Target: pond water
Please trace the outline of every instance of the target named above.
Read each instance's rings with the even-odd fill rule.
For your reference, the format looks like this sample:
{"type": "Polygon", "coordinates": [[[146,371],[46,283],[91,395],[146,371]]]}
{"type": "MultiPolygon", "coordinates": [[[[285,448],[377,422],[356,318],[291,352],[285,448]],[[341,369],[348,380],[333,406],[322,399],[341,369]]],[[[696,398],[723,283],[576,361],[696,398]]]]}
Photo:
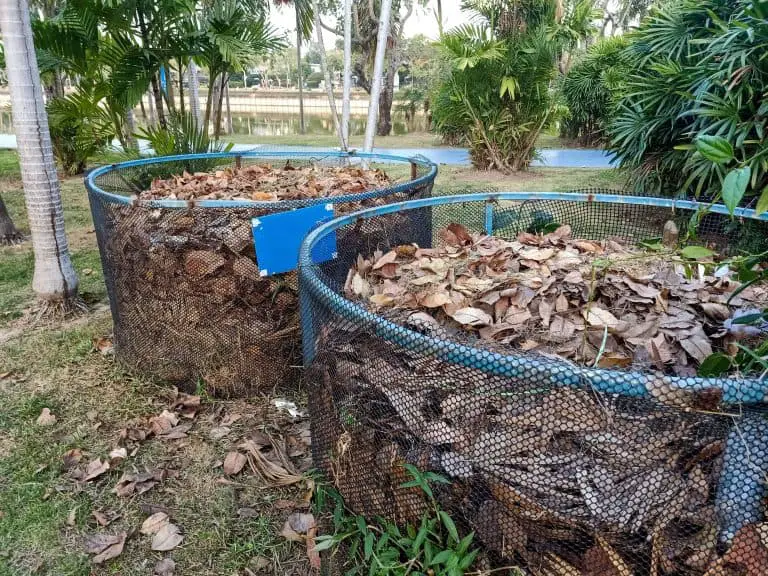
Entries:
{"type": "MultiPolygon", "coordinates": [[[[288,136],[300,134],[299,114],[252,113],[238,113],[232,115],[233,134],[259,136],[288,136]]],[[[331,115],[320,115],[314,114],[305,114],[305,134],[316,135],[335,134],[331,115]]],[[[426,120],[422,115],[411,122],[406,121],[403,115],[395,113],[393,117],[393,135],[403,135],[413,132],[426,130],[426,120]]],[[[365,131],[366,118],[353,115],[350,120],[350,134],[355,135],[363,135],[365,131]]],[[[2,110],[0,114],[0,133],[9,134],[14,133],[10,111],[2,110]]],[[[137,112],[136,116],[138,123],[142,124],[141,112],[137,112]]]]}
{"type": "MultiPolygon", "coordinates": [[[[258,136],[284,136],[300,134],[300,123],[298,114],[248,114],[239,113],[233,114],[232,121],[234,134],[238,134],[258,136]]],[[[331,116],[308,114],[305,118],[305,133],[318,135],[335,134],[331,116]]],[[[426,131],[426,119],[418,116],[415,121],[407,122],[402,114],[393,114],[393,135],[402,135],[417,131],[426,131]]],[[[365,131],[366,118],[354,116],[350,120],[350,134],[355,135],[363,135],[365,131]]]]}

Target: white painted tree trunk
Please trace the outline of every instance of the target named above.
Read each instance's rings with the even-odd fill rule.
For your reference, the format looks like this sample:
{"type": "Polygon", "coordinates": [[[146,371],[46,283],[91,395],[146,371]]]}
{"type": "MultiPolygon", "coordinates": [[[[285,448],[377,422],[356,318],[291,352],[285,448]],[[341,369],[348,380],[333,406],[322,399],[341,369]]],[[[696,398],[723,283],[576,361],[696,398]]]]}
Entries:
{"type": "Polygon", "coordinates": [[[314,16],[314,22],[318,45],[318,50],[320,58],[321,68],[323,74],[329,105],[335,130],[339,137],[341,149],[346,150],[347,144],[341,128],[335,101],[331,76],[328,66],[326,54],[323,39],[323,34],[320,19],[319,5],[317,0],[312,0],[312,5],[314,16]]]}
{"type": "Polygon", "coordinates": [[[138,142],[135,135],[136,131],[134,112],[132,108],[127,108],[125,115],[125,137],[127,148],[135,150],[138,149],[138,142]]]}
{"type": "Polygon", "coordinates": [[[23,184],[35,259],[33,289],[42,300],[70,302],[77,296],[78,280],[70,258],[65,232],[60,187],[57,176],[30,22],[28,0],[0,0],[0,29],[3,39],[9,88],[23,184]]]}
{"type": "Polygon", "coordinates": [[[199,93],[199,77],[197,67],[193,60],[190,59],[188,70],[189,96],[189,107],[191,113],[199,125],[202,122],[199,93]]]}
{"type": "Polygon", "coordinates": [[[392,0],[382,0],[379,20],[376,50],[373,75],[371,83],[370,101],[366,126],[364,145],[364,152],[371,152],[377,128],[378,107],[382,86],[385,56],[390,25],[392,0]]]}
{"type": "Polygon", "coordinates": [[[343,84],[342,117],[341,123],[342,127],[342,137],[348,148],[350,140],[349,135],[351,108],[352,61],[352,0],[344,0],[344,61],[343,84]]]}
{"type": "Polygon", "coordinates": [[[154,97],[151,91],[148,94],[149,119],[150,125],[155,126],[157,122],[155,107],[154,97]]]}

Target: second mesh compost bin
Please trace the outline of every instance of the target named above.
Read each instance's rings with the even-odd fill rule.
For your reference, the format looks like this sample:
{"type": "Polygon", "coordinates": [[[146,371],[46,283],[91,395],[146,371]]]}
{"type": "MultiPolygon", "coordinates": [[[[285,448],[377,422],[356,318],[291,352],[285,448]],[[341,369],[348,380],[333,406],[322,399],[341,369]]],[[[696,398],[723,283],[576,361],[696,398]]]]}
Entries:
{"type": "MultiPolygon", "coordinates": [[[[117,359],[136,371],[190,387],[204,380],[207,390],[226,396],[279,385],[296,376],[301,359],[296,272],[272,274],[259,267],[255,253],[251,219],[319,206],[339,214],[384,203],[430,196],[437,168],[425,159],[383,155],[260,150],[253,152],[208,154],[149,158],[101,167],[91,172],[86,180],[112,312],[117,359]]],[[[288,229],[280,233],[301,237],[307,231],[288,229]]]]}
{"type": "Polygon", "coordinates": [[[534,576],[751,575],[766,573],[768,550],[766,514],[768,447],[766,356],[768,286],[746,283],[766,269],[765,253],[749,260],[743,253],[768,250],[768,222],[741,208],[732,219],[723,205],[598,193],[500,193],[434,198],[367,210],[324,224],[306,237],[299,260],[305,363],[310,369],[310,409],[315,463],[355,513],[418,526],[432,505],[423,491],[412,483],[406,464],[445,478],[431,489],[464,535],[473,532],[483,551],[474,570],[515,569],[534,576]],[[379,234],[379,243],[362,251],[359,245],[338,243],[339,261],[312,263],[309,250],[330,233],[342,238],[350,227],[379,234]],[[410,239],[386,234],[404,216],[431,233],[410,239]]]}

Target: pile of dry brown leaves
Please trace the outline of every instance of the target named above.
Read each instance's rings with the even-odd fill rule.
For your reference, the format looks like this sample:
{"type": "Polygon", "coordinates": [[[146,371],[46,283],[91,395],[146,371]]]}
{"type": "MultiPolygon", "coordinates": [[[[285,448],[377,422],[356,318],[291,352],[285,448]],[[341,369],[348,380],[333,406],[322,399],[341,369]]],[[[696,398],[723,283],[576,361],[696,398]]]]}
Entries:
{"type": "Polygon", "coordinates": [[[443,241],[440,248],[420,248],[414,245],[402,246],[384,254],[378,252],[368,258],[359,256],[344,285],[347,295],[364,301],[436,336],[478,337],[487,345],[511,345],[517,349],[552,354],[587,365],[608,368],[650,368],[681,376],[695,376],[698,365],[716,349],[736,354],[735,337],[723,325],[737,309],[763,308],[768,302],[768,287],[753,285],[728,302],[730,295],[739,285],[726,268],[715,266],[711,257],[689,262],[672,252],[649,251],[610,239],[599,242],[571,238],[571,228],[566,224],[547,234],[520,233],[515,240],[470,233],[460,224],[451,224],[439,234],[443,241]]]}
{"type": "Polygon", "coordinates": [[[210,172],[183,173],[164,179],[155,179],[150,188],[139,195],[140,199],[220,200],[247,199],[263,202],[294,200],[351,195],[388,186],[391,181],[382,170],[371,170],[355,166],[333,167],[317,165],[293,166],[288,162],[280,169],[268,164],[256,164],[235,168],[230,167],[210,172]]]}

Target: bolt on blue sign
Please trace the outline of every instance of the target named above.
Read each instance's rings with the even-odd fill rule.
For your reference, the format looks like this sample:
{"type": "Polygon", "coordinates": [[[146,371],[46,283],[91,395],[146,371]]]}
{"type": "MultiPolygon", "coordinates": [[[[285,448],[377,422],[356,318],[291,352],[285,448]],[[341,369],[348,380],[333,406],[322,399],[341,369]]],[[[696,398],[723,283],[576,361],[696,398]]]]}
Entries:
{"type": "MultiPolygon", "coordinates": [[[[298,265],[298,255],[301,243],[307,234],[319,224],[329,221],[334,217],[334,204],[315,204],[304,208],[259,217],[252,219],[252,229],[258,266],[261,276],[270,276],[295,270],[298,265]]],[[[334,259],[336,255],[336,238],[335,232],[322,238],[314,248],[312,254],[313,262],[319,263],[334,259]]]]}

